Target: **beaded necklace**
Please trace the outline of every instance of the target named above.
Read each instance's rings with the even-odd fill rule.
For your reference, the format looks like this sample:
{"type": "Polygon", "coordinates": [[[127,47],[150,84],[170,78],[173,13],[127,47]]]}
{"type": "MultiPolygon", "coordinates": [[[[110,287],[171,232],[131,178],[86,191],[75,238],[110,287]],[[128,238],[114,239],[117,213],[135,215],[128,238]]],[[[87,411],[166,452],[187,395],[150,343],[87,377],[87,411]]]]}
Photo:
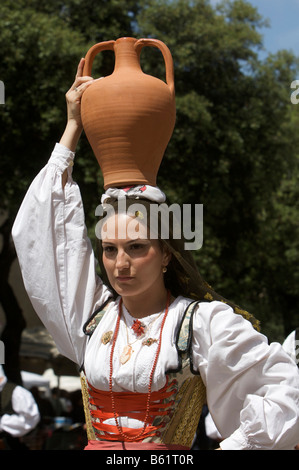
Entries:
{"type": "MultiPolygon", "coordinates": [[[[122,365],[129,361],[131,357],[133,352],[132,345],[137,342],[140,337],[144,337],[145,335],[149,335],[153,325],[159,318],[163,312],[162,310],[159,315],[146,327],[138,320],[135,320],[131,328],[137,337],[134,342],[129,342],[129,338],[128,329],[125,318],[124,319],[125,326],[126,328],[127,344],[124,348],[120,357],[120,362],[122,365]]],[[[158,341],[157,340],[148,336],[142,341],[142,345],[150,346],[158,341]]]]}
{"type": "Polygon", "coordinates": [[[142,429],[138,435],[133,437],[128,435],[123,432],[117,418],[118,418],[115,406],[114,394],[112,388],[113,362],[113,357],[116,341],[118,334],[121,316],[122,314],[122,299],[120,299],[119,305],[119,309],[117,322],[110,354],[110,363],[109,386],[109,390],[111,398],[112,408],[117,429],[122,436],[128,441],[133,441],[137,439],[143,435],[146,428],[150,410],[150,401],[152,390],[152,385],[153,375],[155,370],[159,355],[161,347],[162,333],[168,312],[170,300],[170,291],[168,291],[167,296],[167,301],[165,311],[162,322],[160,331],[159,340],[158,346],[153,365],[150,376],[147,396],[146,407],[146,411],[144,420],[144,424],[142,429]]]}

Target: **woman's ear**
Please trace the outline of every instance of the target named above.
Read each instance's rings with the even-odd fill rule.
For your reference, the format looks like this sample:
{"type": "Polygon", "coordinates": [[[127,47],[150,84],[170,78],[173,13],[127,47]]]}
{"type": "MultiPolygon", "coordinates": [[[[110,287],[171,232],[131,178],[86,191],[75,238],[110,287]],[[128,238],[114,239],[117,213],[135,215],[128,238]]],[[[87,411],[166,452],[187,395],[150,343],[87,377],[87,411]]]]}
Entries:
{"type": "Polygon", "coordinates": [[[172,254],[168,248],[164,244],[163,249],[163,266],[167,267],[172,257],[172,254]]]}

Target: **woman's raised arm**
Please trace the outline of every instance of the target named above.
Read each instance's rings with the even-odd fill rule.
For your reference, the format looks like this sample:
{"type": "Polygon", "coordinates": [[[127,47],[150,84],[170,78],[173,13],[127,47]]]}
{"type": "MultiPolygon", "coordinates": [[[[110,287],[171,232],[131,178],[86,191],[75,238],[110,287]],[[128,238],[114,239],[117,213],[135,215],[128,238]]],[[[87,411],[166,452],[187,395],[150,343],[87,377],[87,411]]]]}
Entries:
{"type": "Polygon", "coordinates": [[[80,117],[80,101],[83,92],[93,79],[81,76],[84,61],[81,60],[78,69],[75,81],[67,94],[68,119],[65,131],[61,140],[55,147],[47,164],[34,179],[27,192],[17,215],[12,232],[25,287],[36,312],[54,339],[61,353],[81,365],[85,347],[85,337],[82,330],[82,326],[92,313],[94,308],[104,301],[110,294],[96,274],[94,253],[86,231],[83,205],[79,188],[72,178],[73,161],[75,156],[74,150],[82,129],[80,117]],[[64,176],[64,188],[62,184],[62,175],[64,176]]]}
{"type": "MultiPolygon", "coordinates": [[[[85,59],[82,58],[78,65],[76,76],[74,82],[66,94],[67,114],[67,122],[66,127],[60,141],[60,143],[73,152],[75,152],[77,145],[79,139],[83,128],[81,118],[81,99],[84,92],[88,86],[93,83],[92,77],[87,76],[83,76],[83,70],[85,59]]],[[[65,185],[67,178],[67,172],[64,172],[63,177],[63,186],[65,185]]]]}

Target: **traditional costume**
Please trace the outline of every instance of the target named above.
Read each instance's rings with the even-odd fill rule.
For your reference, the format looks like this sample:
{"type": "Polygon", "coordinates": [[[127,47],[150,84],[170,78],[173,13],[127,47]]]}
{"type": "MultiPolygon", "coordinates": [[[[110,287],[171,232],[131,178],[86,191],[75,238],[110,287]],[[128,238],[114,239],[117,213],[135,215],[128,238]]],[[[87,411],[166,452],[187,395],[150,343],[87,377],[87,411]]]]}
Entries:
{"type": "Polygon", "coordinates": [[[35,310],[54,339],[60,352],[82,368],[83,395],[86,407],[89,443],[87,449],[189,449],[195,433],[202,405],[206,401],[217,428],[223,437],[221,449],[292,449],[297,444],[299,432],[299,376],[297,368],[278,343],[268,344],[267,339],[252,326],[253,318],[218,296],[201,278],[191,263],[172,246],[177,270],[185,280],[186,289],[181,293],[171,289],[174,299],[169,296],[165,309],[136,322],[124,306],[120,297],[115,297],[112,291],[96,274],[95,260],[84,222],[84,213],[79,188],[71,177],[74,153],[57,143],[49,161],[32,183],[22,204],[13,228],[13,236],[26,289],[35,310]],[[67,168],[68,182],[63,190],[60,177],[67,168]]]}

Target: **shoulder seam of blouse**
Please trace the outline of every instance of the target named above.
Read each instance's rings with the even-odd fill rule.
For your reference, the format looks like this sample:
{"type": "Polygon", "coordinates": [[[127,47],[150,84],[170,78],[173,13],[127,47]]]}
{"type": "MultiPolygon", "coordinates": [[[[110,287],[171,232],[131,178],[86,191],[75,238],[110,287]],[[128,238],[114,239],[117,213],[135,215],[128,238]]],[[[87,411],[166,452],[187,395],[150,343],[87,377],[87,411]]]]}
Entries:
{"type": "Polygon", "coordinates": [[[84,324],[83,326],[83,330],[84,334],[90,337],[91,337],[95,329],[96,325],[92,328],[90,324],[93,321],[98,314],[100,318],[99,322],[101,320],[106,310],[105,308],[109,302],[113,300],[113,298],[112,297],[108,297],[108,298],[101,306],[97,308],[84,324]]]}

